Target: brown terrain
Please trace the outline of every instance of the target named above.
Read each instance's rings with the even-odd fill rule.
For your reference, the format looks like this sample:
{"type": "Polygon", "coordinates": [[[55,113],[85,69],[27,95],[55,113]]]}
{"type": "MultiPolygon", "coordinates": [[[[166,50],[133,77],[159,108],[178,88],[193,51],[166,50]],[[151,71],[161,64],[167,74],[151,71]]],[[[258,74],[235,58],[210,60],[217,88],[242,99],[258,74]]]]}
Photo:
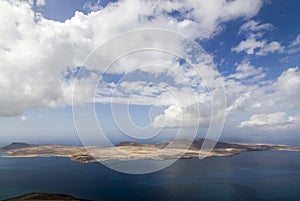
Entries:
{"type": "Polygon", "coordinates": [[[283,145],[261,144],[245,144],[207,141],[209,143],[215,144],[213,151],[203,149],[204,143],[203,145],[204,139],[197,139],[192,142],[185,139],[179,140],[164,143],[148,144],[140,144],[136,142],[123,142],[115,146],[109,147],[94,147],[92,146],[88,147],[78,146],[56,145],[32,145],[24,143],[13,143],[2,148],[1,151],[6,153],[2,157],[26,157],[49,156],[57,156],[68,157],[75,161],[85,163],[101,161],[118,160],[122,161],[133,160],[151,159],[156,160],[162,160],[182,158],[186,159],[189,158],[203,158],[215,156],[229,156],[248,151],[260,151],[275,150],[296,151],[300,151],[300,147],[296,147],[283,145]],[[188,150],[184,148],[189,147],[188,150]]]}

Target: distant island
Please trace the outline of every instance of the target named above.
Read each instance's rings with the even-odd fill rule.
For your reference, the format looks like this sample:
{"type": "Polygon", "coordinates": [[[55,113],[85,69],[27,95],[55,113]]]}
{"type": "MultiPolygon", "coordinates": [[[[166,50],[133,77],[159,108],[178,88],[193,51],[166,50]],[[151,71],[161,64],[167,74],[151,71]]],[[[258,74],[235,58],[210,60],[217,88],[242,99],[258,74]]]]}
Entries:
{"type": "Polygon", "coordinates": [[[181,158],[185,159],[192,158],[198,158],[200,152],[204,157],[223,156],[231,156],[242,152],[251,151],[284,150],[282,151],[300,151],[300,147],[270,144],[247,144],[207,141],[211,143],[217,143],[211,152],[206,152],[201,150],[204,140],[202,139],[198,139],[191,141],[183,139],[181,140],[174,140],[162,143],[146,144],[142,144],[135,142],[122,142],[114,146],[108,147],[93,147],[58,145],[35,145],[24,143],[20,143],[16,142],[1,148],[0,152],[5,152],[4,157],[27,157],[50,156],[57,156],[68,157],[75,161],[82,163],[87,163],[100,161],[118,160],[122,161],[150,159],[155,160],[164,160],[181,158]],[[184,148],[188,146],[190,144],[190,148],[186,150],[184,148]]]}

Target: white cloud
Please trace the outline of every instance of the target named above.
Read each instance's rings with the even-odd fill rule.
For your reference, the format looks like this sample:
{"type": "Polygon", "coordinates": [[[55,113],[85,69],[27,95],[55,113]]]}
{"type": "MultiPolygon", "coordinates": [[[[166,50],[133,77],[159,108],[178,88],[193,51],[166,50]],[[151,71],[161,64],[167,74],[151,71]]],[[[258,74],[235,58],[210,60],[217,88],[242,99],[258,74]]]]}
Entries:
{"type": "MultiPolygon", "coordinates": [[[[0,116],[8,116],[21,115],[24,111],[34,108],[56,108],[71,104],[75,79],[70,78],[66,79],[66,75],[76,73],[76,66],[80,65],[88,53],[98,45],[114,35],[131,29],[145,27],[161,27],[186,33],[195,38],[211,38],[221,30],[222,23],[240,17],[250,18],[257,13],[261,5],[261,1],[184,1],[162,1],[158,3],[154,1],[141,1],[131,0],[118,2],[86,15],[77,11],[74,17],[64,22],[50,21],[41,16],[37,18],[30,5],[24,1],[0,1],[0,39],[0,96],[0,116]],[[165,13],[177,10],[183,13],[184,20],[179,20],[165,13]],[[120,18],[120,12],[124,17],[120,18]]],[[[161,82],[159,86],[133,81],[125,83],[116,90],[116,102],[121,103],[128,101],[126,95],[140,86],[146,84],[136,95],[134,100],[136,104],[148,105],[153,104],[161,105],[167,108],[164,113],[154,118],[154,125],[159,127],[162,120],[166,121],[169,127],[176,127],[181,123],[185,126],[193,126],[198,119],[202,126],[208,125],[210,118],[210,97],[204,81],[200,79],[198,74],[187,68],[178,68],[178,61],[166,56],[158,56],[154,54],[148,56],[140,55],[143,61],[128,57],[113,67],[111,73],[124,73],[129,74],[139,69],[139,64],[155,62],[172,67],[191,82],[191,86],[185,86],[182,77],[150,65],[142,70],[155,76],[164,75],[175,80],[172,86],[170,81],[161,82]],[[164,86],[176,92],[176,96],[180,98],[182,105],[178,109],[178,104],[170,92],[164,86]],[[200,107],[200,117],[196,115],[196,105],[200,107]],[[182,114],[183,122],[180,122],[180,110],[182,114]],[[198,104],[194,104],[196,99],[198,104]]],[[[244,116],[246,115],[267,114],[283,112],[289,117],[297,117],[291,112],[300,111],[299,101],[300,81],[299,69],[295,67],[285,71],[275,80],[261,81],[266,76],[262,69],[253,66],[247,60],[238,65],[235,72],[224,79],[228,105],[226,113],[244,116]],[[250,82],[256,79],[260,82],[250,82]]],[[[78,104],[92,101],[95,83],[99,80],[99,76],[96,72],[91,71],[89,75],[80,80],[79,91],[82,99],[78,99],[78,104]]],[[[244,44],[249,54],[264,54],[281,49],[277,43],[264,41],[253,37],[250,45],[244,44]]],[[[110,102],[109,96],[114,90],[115,85],[107,82],[96,100],[100,102],[110,102]]],[[[212,86],[217,72],[204,65],[201,73],[207,77],[212,86]]],[[[266,29],[249,26],[253,29],[262,30],[266,29]]],[[[89,70],[96,70],[91,66],[89,70]]]]}
{"type": "Polygon", "coordinates": [[[300,115],[292,116],[288,116],[286,113],[282,112],[274,112],[276,113],[264,114],[260,114],[252,115],[248,121],[243,121],[239,126],[239,127],[244,128],[244,127],[257,128],[257,127],[267,129],[273,130],[274,129],[282,129],[293,128],[298,125],[299,125],[300,121],[300,115]]]}
{"type": "Polygon", "coordinates": [[[249,21],[245,23],[240,27],[239,34],[243,33],[247,34],[251,34],[255,33],[258,36],[262,36],[266,30],[267,31],[273,29],[274,27],[273,25],[269,23],[261,24],[259,22],[252,20],[249,21]]]}
{"type": "Polygon", "coordinates": [[[230,79],[226,81],[226,87],[227,99],[229,107],[226,110],[230,112],[229,117],[234,116],[239,119],[242,119],[246,116],[251,116],[250,120],[243,121],[242,123],[238,123],[240,127],[244,128],[249,127],[257,127],[257,129],[267,129],[280,128],[291,129],[295,127],[299,119],[300,103],[299,104],[300,97],[299,93],[300,89],[300,72],[297,66],[294,68],[290,68],[285,71],[275,80],[268,80],[255,83],[241,83],[241,81],[230,79]]]}
{"type": "Polygon", "coordinates": [[[256,36],[251,34],[247,39],[240,42],[236,47],[232,48],[232,51],[234,51],[238,53],[242,52],[246,52],[249,55],[253,55],[253,54],[261,56],[271,54],[269,53],[282,52],[284,49],[284,47],[278,42],[277,41],[267,42],[267,40],[258,40],[256,36]]]}
{"type": "Polygon", "coordinates": [[[188,18],[192,20],[197,23],[196,32],[197,34],[201,33],[200,38],[209,38],[214,35],[221,31],[221,23],[225,22],[242,17],[246,18],[250,18],[256,15],[260,9],[263,2],[259,0],[252,0],[254,1],[246,0],[240,0],[232,1],[220,0],[200,1],[188,0],[181,4],[177,3],[181,1],[174,1],[172,2],[168,1],[164,1],[165,5],[165,9],[168,11],[180,10],[188,12],[188,18]]]}
{"type": "MultiPolygon", "coordinates": [[[[274,84],[275,89],[278,94],[278,96],[282,96],[282,99],[286,99],[284,98],[291,99],[298,107],[300,104],[299,100],[300,98],[300,92],[299,94],[300,88],[300,71],[298,67],[293,67],[295,68],[290,68],[285,71],[279,76],[277,80],[274,84]]],[[[288,105],[290,106],[294,105],[293,103],[292,105],[288,105]]]]}
{"type": "Polygon", "coordinates": [[[290,42],[290,45],[286,48],[288,55],[285,59],[291,59],[289,58],[293,56],[291,55],[296,55],[296,60],[298,56],[300,51],[300,34],[298,34],[294,40],[290,42]]]}
{"type": "Polygon", "coordinates": [[[245,40],[240,42],[236,47],[232,48],[232,51],[239,52],[237,53],[244,51],[248,54],[254,54],[257,49],[261,49],[265,44],[265,42],[259,41],[252,35],[245,40]]]}
{"type": "Polygon", "coordinates": [[[283,52],[284,48],[279,42],[275,41],[269,43],[265,43],[265,44],[256,54],[261,56],[266,55],[268,55],[270,53],[279,52],[283,52]]]}
{"type": "Polygon", "coordinates": [[[86,9],[90,10],[91,11],[98,11],[102,9],[103,7],[101,5],[101,0],[97,0],[97,1],[93,3],[89,1],[86,2],[83,7],[86,9]]]}
{"type": "MultiPolygon", "coordinates": [[[[77,11],[73,18],[64,22],[58,22],[45,19],[41,15],[37,18],[30,5],[24,2],[0,1],[0,39],[0,96],[0,116],[7,116],[21,115],[25,111],[32,108],[56,108],[71,104],[75,79],[70,78],[66,79],[67,69],[76,74],[76,66],[81,64],[86,55],[97,45],[114,35],[131,29],[145,27],[161,27],[185,33],[194,38],[211,38],[221,30],[222,23],[240,17],[250,18],[257,13],[261,5],[261,1],[185,1],[163,1],[159,2],[130,0],[118,2],[86,15],[77,11]],[[183,14],[183,20],[177,19],[165,13],[177,10],[183,14]],[[119,19],[121,12],[123,17],[119,19]]],[[[124,103],[128,100],[125,95],[135,90],[140,86],[144,84],[144,88],[138,91],[134,100],[136,104],[148,105],[153,104],[166,106],[164,113],[154,118],[154,126],[159,127],[162,120],[166,121],[169,127],[175,127],[181,123],[185,126],[193,126],[198,119],[201,125],[208,125],[210,118],[210,97],[203,80],[199,79],[199,74],[185,68],[178,68],[178,61],[166,56],[152,55],[139,55],[144,60],[135,60],[129,56],[122,60],[112,68],[111,73],[124,73],[129,74],[139,69],[140,64],[156,61],[164,65],[173,67],[193,84],[191,86],[184,86],[184,81],[181,77],[150,65],[142,70],[155,76],[164,75],[174,79],[174,83],[167,82],[161,82],[159,86],[133,81],[124,83],[116,90],[116,102],[124,103]],[[181,98],[181,108],[171,94],[165,86],[176,92],[176,96],[181,98]],[[200,117],[196,116],[195,100],[200,104],[200,117]],[[183,122],[180,116],[181,111],[183,122]]],[[[227,110],[228,115],[234,114],[244,116],[282,112],[288,116],[281,115],[278,121],[292,123],[297,116],[291,112],[300,111],[299,100],[300,82],[299,69],[295,67],[285,71],[275,80],[262,81],[265,77],[265,72],[260,68],[255,67],[248,61],[244,61],[236,67],[236,72],[224,79],[228,105],[227,110]]],[[[272,52],[281,51],[283,47],[276,41],[270,42],[260,39],[258,34],[254,35],[250,33],[248,38],[233,49],[238,52],[245,51],[249,54],[265,55],[272,52]]],[[[81,79],[80,89],[81,99],[77,102],[93,101],[88,97],[93,97],[94,85],[99,80],[99,75],[94,72],[81,79]]],[[[241,33],[252,32],[256,33],[271,29],[271,25],[251,21],[241,28],[241,33]]],[[[109,96],[114,90],[115,84],[107,83],[97,98],[97,102],[110,102],[109,96]]],[[[213,83],[216,72],[203,67],[202,73],[213,83]]],[[[293,45],[299,44],[295,38],[293,45]]],[[[96,70],[91,66],[88,70],[96,70]]]]}
{"type": "Polygon", "coordinates": [[[253,54],[261,56],[267,55],[271,53],[277,52],[281,52],[285,49],[284,48],[280,43],[276,41],[268,42],[267,40],[263,39],[262,38],[266,31],[269,31],[275,28],[274,27],[273,25],[269,23],[261,24],[259,22],[252,20],[249,21],[245,23],[240,27],[239,34],[243,33],[247,36],[247,40],[242,40],[236,47],[232,48],[232,51],[234,51],[238,53],[243,51],[247,53],[249,55],[253,55],[253,54]]]}
{"type": "Polygon", "coordinates": [[[27,0],[27,1],[30,5],[41,6],[45,6],[46,5],[46,1],[44,0],[27,0]]]}
{"type": "MultiPolygon", "coordinates": [[[[28,109],[37,108],[50,108],[61,107],[71,104],[72,91],[74,82],[63,77],[68,66],[75,72],[75,67],[80,65],[89,52],[112,36],[128,30],[145,27],[165,28],[183,33],[193,38],[208,39],[220,32],[222,23],[239,18],[250,18],[256,15],[262,5],[262,0],[246,0],[228,1],[224,0],[204,1],[153,1],[123,0],[110,4],[106,7],[86,15],[77,11],[72,18],[63,22],[54,21],[45,19],[41,14],[34,13],[32,9],[33,3],[40,6],[46,5],[44,0],[30,1],[13,1],[5,0],[0,2],[0,70],[0,116],[12,116],[21,114],[28,109]],[[180,19],[175,18],[167,12],[177,11],[182,15],[180,19]]],[[[82,95],[87,93],[88,83],[93,83],[94,77],[88,77],[86,81],[81,80],[87,84],[83,89],[82,95]]],[[[125,72],[124,68],[119,70],[125,72]]]]}
{"type": "Polygon", "coordinates": [[[300,34],[298,34],[296,38],[291,42],[290,47],[298,46],[300,43],[300,34]]]}
{"type": "MultiPolygon", "coordinates": [[[[240,75],[237,77],[244,77],[240,79],[233,79],[231,78],[237,76],[237,73],[227,76],[224,81],[227,101],[227,109],[226,107],[227,118],[229,122],[233,120],[233,118],[237,118],[237,125],[242,128],[255,127],[258,129],[273,129],[278,128],[291,129],[295,127],[298,122],[299,125],[300,109],[300,72],[297,67],[294,68],[290,68],[285,71],[275,80],[261,80],[257,82],[243,82],[248,75],[240,75]],[[239,122],[246,116],[251,116],[250,120],[239,122]]],[[[211,115],[210,100],[211,100],[207,91],[206,95],[207,99],[202,99],[202,103],[199,104],[200,113],[195,109],[197,105],[187,105],[179,107],[178,105],[174,104],[167,108],[164,113],[158,116],[154,120],[154,126],[159,127],[164,127],[164,122],[171,127],[182,125],[183,126],[195,126],[196,121],[200,122],[196,125],[205,126],[209,125],[211,115]]],[[[250,73],[250,75],[256,75],[262,72],[248,63],[246,64],[251,66],[251,68],[254,73],[250,73]]],[[[194,95],[192,94],[181,95],[183,97],[188,97],[194,95]]],[[[245,66],[245,63],[240,64],[245,66]]]]}
{"type": "Polygon", "coordinates": [[[237,64],[236,73],[230,75],[226,78],[232,78],[246,81],[247,79],[251,79],[252,82],[257,81],[265,77],[265,73],[263,72],[263,68],[256,68],[252,65],[251,65],[249,61],[243,61],[243,62],[238,65],[237,64]]]}
{"type": "Polygon", "coordinates": [[[285,47],[285,50],[286,56],[280,59],[281,62],[286,63],[290,63],[297,62],[300,58],[300,34],[298,34],[295,38],[295,39],[290,42],[288,46],[285,47]]]}
{"type": "Polygon", "coordinates": [[[28,116],[22,115],[21,114],[20,118],[23,122],[24,121],[28,119],[28,116]]]}
{"type": "Polygon", "coordinates": [[[39,6],[45,6],[46,4],[45,0],[36,0],[36,5],[39,6]]]}
{"type": "Polygon", "coordinates": [[[167,108],[164,112],[164,113],[155,117],[153,123],[153,127],[157,128],[164,127],[191,127],[195,126],[206,127],[209,125],[211,116],[210,111],[211,113],[211,108],[209,102],[204,103],[206,104],[197,104],[189,105],[185,107],[183,107],[179,105],[172,105],[167,108]]]}
{"type": "Polygon", "coordinates": [[[251,92],[246,92],[248,93],[242,94],[229,105],[226,109],[226,113],[229,114],[230,114],[230,112],[237,110],[239,110],[244,107],[244,105],[247,99],[249,99],[249,98],[251,94],[251,92]]]}
{"type": "MultiPolygon", "coordinates": [[[[270,80],[262,81],[254,83],[242,83],[239,81],[227,80],[226,83],[227,94],[234,97],[251,92],[251,95],[248,101],[247,106],[248,113],[256,113],[260,112],[271,113],[279,111],[283,111],[287,113],[290,113],[294,111],[300,110],[300,105],[299,101],[300,96],[298,92],[300,91],[300,72],[298,67],[290,68],[285,71],[275,80],[270,80]]],[[[228,97],[228,101],[230,102],[232,98],[228,97]]]]}

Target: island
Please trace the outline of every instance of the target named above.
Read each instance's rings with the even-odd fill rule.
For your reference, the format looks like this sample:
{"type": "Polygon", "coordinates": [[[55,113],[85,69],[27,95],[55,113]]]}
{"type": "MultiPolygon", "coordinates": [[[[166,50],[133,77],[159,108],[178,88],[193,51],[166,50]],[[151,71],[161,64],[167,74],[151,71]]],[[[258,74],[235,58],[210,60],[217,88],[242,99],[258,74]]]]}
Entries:
{"type": "Polygon", "coordinates": [[[212,143],[215,145],[213,151],[203,149],[204,139],[198,139],[191,141],[184,139],[179,140],[172,140],[167,142],[147,144],[141,144],[137,142],[122,142],[116,145],[107,147],[87,146],[89,147],[81,146],[55,145],[36,145],[16,142],[1,148],[0,152],[5,152],[2,157],[22,157],[57,156],[68,157],[75,161],[82,163],[98,162],[114,160],[126,161],[131,160],[141,160],[145,159],[158,160],[165,160],[183,158],[181,159],[198,158],[205,158],[217,156],[230,156],[249,151],[266,151],[270,150],[291,151],[300,151],[300,147],[272,144],[245,144],[241,143],[217,142],[206,140],[205,144],[212,143]],[[186,147],[190,147],[187,150],[186,147]]]}

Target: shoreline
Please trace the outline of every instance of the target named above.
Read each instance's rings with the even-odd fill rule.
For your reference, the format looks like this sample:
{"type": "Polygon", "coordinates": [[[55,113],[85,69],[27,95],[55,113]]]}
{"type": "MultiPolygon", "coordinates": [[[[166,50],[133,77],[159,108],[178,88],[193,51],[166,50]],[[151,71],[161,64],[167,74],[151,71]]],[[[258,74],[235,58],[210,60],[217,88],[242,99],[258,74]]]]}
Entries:
{"type": "Polygon", "coordinates": [[[216,156],[223,157],[227,157],[242,153],[242,152],[275,150],[280,151],[300,151],[300,147],[274,144],[276,145],[268,144],[244,144],[220,142],[217,143],[213,150],[209,151],[204,151],[200,149],[204,140],[199,140],[192,143],[189,149],[184,149],[189,142],[185,140],[158,144],[141,144],[130,142],[123,142],[119,145],[112,147],[88,147],[78,146],[56,145],[33,145],[22,143],[13,143],[5,147],[0,150],[0,157],[11,158],[22,158],[45,157],[67,157],[74,161],[82,163],[100,162],[113,161],[113,160],[120,161],[147,160],[175,160],[173,159],[207,158],[216,156]]]}

